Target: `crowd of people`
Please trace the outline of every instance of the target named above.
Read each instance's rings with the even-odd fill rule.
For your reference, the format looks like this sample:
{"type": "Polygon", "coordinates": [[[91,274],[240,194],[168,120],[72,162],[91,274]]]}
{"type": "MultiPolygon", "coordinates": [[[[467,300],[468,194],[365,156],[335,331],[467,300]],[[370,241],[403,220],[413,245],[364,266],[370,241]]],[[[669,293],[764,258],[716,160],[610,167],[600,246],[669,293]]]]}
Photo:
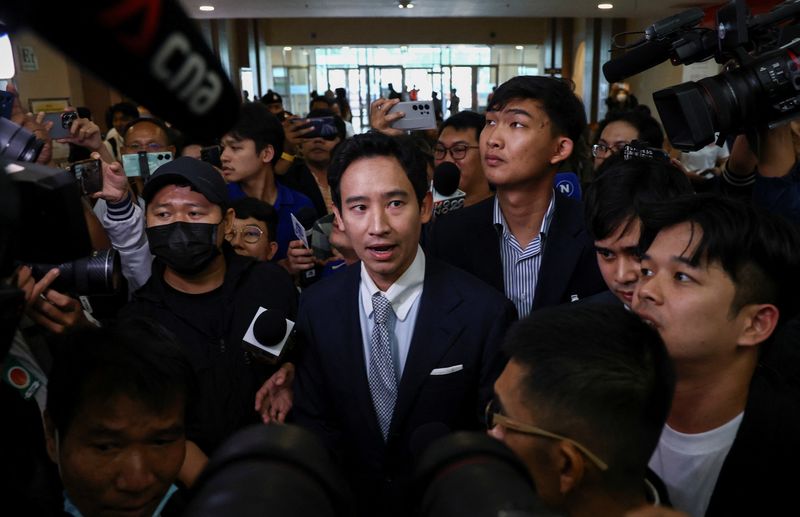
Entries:
{"type": "MultiPolygon", "coordinates": [[[[800,298],[800,173],[789,126],[766,130],[756,151],[742,135],[731,142],[729,157],[710,148],[708,164],[686,167],[674,151],[669,161],[625,157],[622,150],[633,143],[672,152],[659,123],[626,92],[614,93],[615,107],[593,132],[569,80],[519,75],[496,87],[486,113],[456,110],[433,132],[407,132],[391,127],[404,113],[389,111],[400,99],[379,98],[370,105],[370,131],[354,136],[345,91],[313,97],[305,117],[288,113],[274,90],[241,105],[236,124],[216,142],[194,142],[164,121],[140,114],[135,105],[122,103],[109,108],[107,134],[88,118],[77,118],[63,142],[82,148],[102,164],[103,188],[83,200],[94,247],[114,247],[130,292],[127,303],[112,317],[97,318],[75,295],[52,288],[58,269],[36,278],[28,266],[18,266],[11,281],[25,294],[25,312],[3,364],[5,373],[17,367],[38,381],[37,389],[2,386],[3,407],[9,409],[2,454],[11,515],[180,515],[211,458],[246,426],[296,425],[310,431],[328,452],[352,496],[355,515],[411,515],[419,508],[412,479],[421,448],[454,431],[486,432],[513,451],[542,502],[558,515],[712,516],[781,514],[791,507],[800,428],[800,298]],[[446,161],[458,168],[464,208],[435,216],[431,180],[446,161]],[[287,323],[288,344],[270,359],[253,349],[260,314],[267,312],[287,323]],[[562,194],[555,178],[567,171],[582,179],[582,199],[562,194]],[[130,172],[150,153],[172,155],[146,174],[130,172]]],[[[41,115],[23,113],[17,101],[12,119],[49,141],[41,115]]],[[[51,163],[48,141],[38,161],[51,163]]]]}

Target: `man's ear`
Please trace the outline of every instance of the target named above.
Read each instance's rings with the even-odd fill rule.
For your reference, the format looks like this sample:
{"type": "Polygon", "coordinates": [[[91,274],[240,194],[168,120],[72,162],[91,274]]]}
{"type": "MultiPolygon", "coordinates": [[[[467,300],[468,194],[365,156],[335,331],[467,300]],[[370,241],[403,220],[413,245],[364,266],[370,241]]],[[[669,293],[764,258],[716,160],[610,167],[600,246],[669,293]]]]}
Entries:
{"type": "Polygon", "coordinates": [[[270,164],[275,155],[275,149],[271,144],[267,144],[261,151],[259,154],[259,159],[263,162],[261,163],[270,164]]]}
{"type": "Polygon", "coordinates": [[[559,477],[559,489],[562,496],[566,496],[578,488],[585,474],[585,459],[581,452],[570,442],[562,441],[558,441],[558,458],[557,462],[559,477]]]}
{"type": "Polygon", "coordinates": [[[551,157],[550,164],[554,165],[568,159],[572,152],[574,147],[574,142],[570,138],[563,136],[559,136],[557,139],[557,146],[554,153],[551,157]]]}
{"type": "Polygon", "coordinates": [[[421,204],[420,208],[421,222],[423,224],[427,223],[431,220],[433,203],[432,194],[429,190],[424,197],[421,204]]]}
{"type": "Polygon", "coordinates": [[[223,226],[224,234],[231,232],[233,228],[235,216],[235,212],[232,208],[228,208],[225,213],[223,217],[223,222],[222,220],[223,226]]]}
{"type": "Polygon", "coordinates": [[[771,304],[751,304],[742,308],[737,316],[737,319],[741,318],[742,323],[742,327],[737,344],[740,346],[755,346],[760,344],[767,340],[773,333],[778,323],[779,317],[779,311],[777,307],[771,304]]]}
{"type": "Polygon", "coordinates": [[[334,223],[340,232],[345,232],[345,228],[341,214],[339,209],[334,203],[333,207],[334,219],[334,223]]]}
{"type": "Polygon", "coordinates": [[[268,246],[266,260],[268,261],[272,259],[277,252],[278,250],[278,243],[274,241],[271,241],[268,246]]]}
{"type": "Polygon", "coordinates": [[[47,453],[49,457],[54,463],[59,464],[59,449],[57,433],[55,426],[47,410],[45,410],[43,414],[43,421],[45,436],[47,453]]]}

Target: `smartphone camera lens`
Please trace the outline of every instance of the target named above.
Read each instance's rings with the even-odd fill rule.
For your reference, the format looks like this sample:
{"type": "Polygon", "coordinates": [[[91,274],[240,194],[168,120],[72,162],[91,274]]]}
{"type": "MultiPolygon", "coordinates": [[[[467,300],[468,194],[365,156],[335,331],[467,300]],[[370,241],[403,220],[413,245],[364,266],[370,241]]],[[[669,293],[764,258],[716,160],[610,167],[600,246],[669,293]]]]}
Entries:
{"type": "Polygon", "coordinates": [[[418,109],[417,105],[413,105],[412,108],[415,111],[419,110],[418,109]]]}
{"type": "Polygon", "coordinates": [[[77,112],[64,112],[61,117],[61,126],[65,129],[69,129],[73,121],[75,121],[78,117],[77,112]]]}

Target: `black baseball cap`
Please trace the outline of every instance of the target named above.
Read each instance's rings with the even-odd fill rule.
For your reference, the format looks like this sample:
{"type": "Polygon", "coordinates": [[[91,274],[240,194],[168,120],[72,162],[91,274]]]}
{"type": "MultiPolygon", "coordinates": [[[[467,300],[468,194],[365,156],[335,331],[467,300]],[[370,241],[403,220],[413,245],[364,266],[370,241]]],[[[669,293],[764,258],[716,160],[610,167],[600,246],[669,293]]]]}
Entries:
{"type": "Polygon", "coordinates": [[[272,90],[268,90],[268,91],[263,97],[262,95],[261,101],[265,104],[282,103],[282,99],[281,95],[276,92],[272,90]]]}
{"type": "Polygon", "coordinates": [[[167,185],[188,183],[192,189],[202,194],[211,202],[225,208],[229,206],[229,202],[226,184],[220,172],[208,163],[191,157],[181,157],[161,165],[145,184],[142,196],[148,204],[160,189],[167,185]]]}

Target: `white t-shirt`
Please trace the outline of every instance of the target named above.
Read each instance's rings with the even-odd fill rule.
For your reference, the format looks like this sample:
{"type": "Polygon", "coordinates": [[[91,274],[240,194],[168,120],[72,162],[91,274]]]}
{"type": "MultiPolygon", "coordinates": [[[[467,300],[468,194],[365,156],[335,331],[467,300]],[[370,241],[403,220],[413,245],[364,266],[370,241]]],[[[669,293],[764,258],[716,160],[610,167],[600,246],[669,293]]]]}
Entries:
{"type": "Polygon", "coordinates": [[[649,466],[665,483],[671,502],[675,508],[685,512],[694,517],[704,517],[724,461],[733,443],[744,413],[740,413],[733,419],[720,427],[703,433],[693,434],[680,433],[665,425],[657,447],[650,460],[649,466]]]}
{"type": "Polygon", "coordinates": [[[680,160],[689,172],[701,172],[707,169],[714,168],[718,159],[726,159],[730,156],[727,146],[724,142],[722,147],[717,146],[716,143],[712,143],[697,151],[681,153],[680,160]]]}

